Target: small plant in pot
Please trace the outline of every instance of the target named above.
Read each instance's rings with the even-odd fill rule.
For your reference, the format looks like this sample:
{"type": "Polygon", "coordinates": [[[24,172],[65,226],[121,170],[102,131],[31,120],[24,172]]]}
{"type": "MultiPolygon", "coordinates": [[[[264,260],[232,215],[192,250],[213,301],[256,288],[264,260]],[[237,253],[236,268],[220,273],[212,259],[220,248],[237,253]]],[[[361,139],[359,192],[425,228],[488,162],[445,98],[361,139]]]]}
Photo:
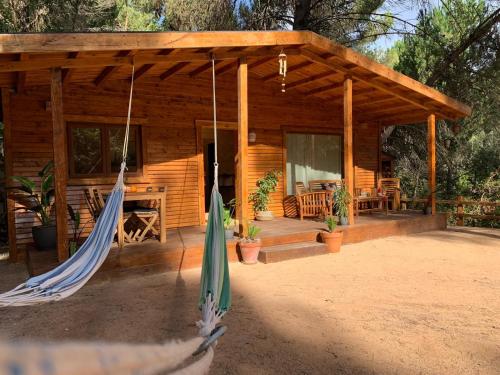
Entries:
{"type": "Polygon", "coordinates": [[[329,252],[335,253],[340,251],[340,247],[342,243],[342,239],[343,235],[342,231],[335,231],[337,224],[336,219],[332,216],[328,216],[325,221],[327,225],[328,229],[329,230],[321,232],[321,236],[322,242],[326,244],[328,248],[329,252]]]}
{"type": "Polygon", "coordinates": [[[239,245],[244,264],[256,264],[258,260],[258,256],[261,248],[261,241],[257,236],[262,229],[252,224],[248,225],[248,237],[244,238],[239,241],[239,245]]]}
{"type": "Polygon", "coordinates": [[[279,181],[279,177],[280,177],[282,173],[276,170],[272,170],[267,172],[265,176],[257,181],[257,190],[249,196],[249,201],[253,203],[253,207],[255,215],[255,219],[260,221],[269,220],[273,220],[273,214],[268,208],[270,197],[270,193],[275,192],[279,181]]]}
{"type": "Polygon", "coordinates": [[[55,191],[53,186],[54,180],[53,173],[53,162],[51,161],[44,166],[38,173],[40,180],[40,184],[38,190],[35,182],[28,178],[20,176],[14,176],[11,178],[20,184],[20,186],[13,188],[12,196],[21,209],[34,213],[42,225],[32,227],[32,231],[33,239],[38,250],[42,250],[55,249],[57,241],[56,226],[51,218],[51,212],[54,202],[55,191]]]}
{"type": "Polygon", "coordinates": [[[231,239],[233,239],[234,235],[234,224],[233,215],[235,208],[235,199],[233,199],[227,203],[225,208],[224,209],[224,222],[225,236],[226,240],[231,239]]]}
{"type": "Polygon", "coordinates": [[[343,182],[341,188],[336,191],[334,197],[334,207],[336,212],[339,217],[341,225],[348,225],[349,205],[352,198],[345,185],[343,182]]]}

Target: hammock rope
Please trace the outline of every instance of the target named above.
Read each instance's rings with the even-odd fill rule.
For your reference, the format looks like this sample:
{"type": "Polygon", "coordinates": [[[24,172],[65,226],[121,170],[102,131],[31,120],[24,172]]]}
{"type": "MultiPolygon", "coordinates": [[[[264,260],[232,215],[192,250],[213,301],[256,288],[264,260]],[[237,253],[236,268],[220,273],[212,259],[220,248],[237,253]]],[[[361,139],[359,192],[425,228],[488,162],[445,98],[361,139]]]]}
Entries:
{"type": "MultiPolygon", "coordinates": [[[[0,341],[0,374],[26,374],[33,375],[49,373],[55,375],[86,373],[99,374],[119,373],[124,374],[147,374],[168,373],[178,375],[207,374],[212,362],[217,339],[225,333],[226,327],[218,324],[231,305],[227,251],[223,223],[223,201],[218,189],[217,127],[215,73],[215,60],[212,55],[212,82],[215,159],[214,166],[214,177],[202,268],[199,306],[201,310],[202,319],[196,323],[199,328],[199,337],[186,341],[175,341],[159,345],[139,345],[96,343],[19,343],[11,344],[0,341]],[[184,367],[180,366],[191,356],[196,356],[205,353],[195,361],[184,367]]],[[[109,253],[117,228],[119,213],[122,208],[125,188],[124,179],[127,157],[134,83],[135,66],[132,64],[131,82],[121,165],[117,180],[90,235],[74,255],[51,271],[31,278],[11,291],[0,294],[0,306],[24,306],[59,300],[70,296],[83,287],[100,267],[109,253]]]]}

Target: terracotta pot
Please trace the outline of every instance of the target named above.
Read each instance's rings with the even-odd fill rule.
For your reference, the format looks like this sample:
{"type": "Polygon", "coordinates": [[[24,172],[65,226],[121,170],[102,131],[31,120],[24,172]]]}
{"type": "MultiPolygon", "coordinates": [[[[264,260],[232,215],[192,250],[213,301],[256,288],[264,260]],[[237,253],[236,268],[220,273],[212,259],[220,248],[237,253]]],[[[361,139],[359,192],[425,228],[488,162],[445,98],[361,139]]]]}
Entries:
{"type": "Polygon", "coordinates": [[[243,241],[239,242],[239,246],[243,260],[243,264],[256,264],[258,261],[258,257],[261,247],[261,242],[259,238],[253,242],[243,241]]]}
{"type": "Polygon", "coordinates": [[[342,242],[343,235],[342,231],[328,232],[324,231],[326,232],[321,232],[321,234],[322,242],[326,244],[330,253],[336,253],[340,251],[340,249],[342,242]]]}
{"type": "Polygon", "coordinates": [[[272,211],[257,211],[255,214],[255,219],[259,221],[269,221],[274,219],[274,217],[272,211]]]}

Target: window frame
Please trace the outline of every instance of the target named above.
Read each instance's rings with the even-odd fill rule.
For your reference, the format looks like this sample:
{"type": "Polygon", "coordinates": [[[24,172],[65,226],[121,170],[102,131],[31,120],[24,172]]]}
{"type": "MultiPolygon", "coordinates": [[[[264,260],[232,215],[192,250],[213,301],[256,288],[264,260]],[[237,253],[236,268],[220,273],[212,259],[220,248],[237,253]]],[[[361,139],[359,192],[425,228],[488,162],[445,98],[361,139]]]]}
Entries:
{"type": "Polygon", "coordinates": [[[344,179],[344,136],[343,129],[336,127],[328,128],[324,126],[318,125],[305,124],[303,127],[284,125],[281,126],[282,138],[282,160],[283,182],[283,199],[289,197],[288,193],[287,174],[287,153],[286,136],[290,133],[308,134],[321,135],[334,135],[340,137],[340,144],[341,148],[340,152],[341,174],[341,178],[344,179]]]}
{"type": "MultiPolygon", "coordinates": [[[[95,123],[83,122],[67,122],[68,162],[68,175],[70,179],[77,180],[81,180],[104,179],[118,176],[118,172],[111,172],[111,166],[110,137],[109,131],[114,128],[119,129],[124,127],[116,124],[95,123]],[[101,133],[101,151],[103,168],[101,173],[86,174],[75,173],[75,162],[73,150],[74,149],[73,140],[73,130],[76,128],[89,128],[100,129],[101,133]]],[[[136,170],[130,169],[126,172],[128,176],[142,176],[143,172],[142,141],[142,126],[133,124],[135,125],[130,125],[130,131],[135,133],[135,141],[137,164],[136,170]]]]}

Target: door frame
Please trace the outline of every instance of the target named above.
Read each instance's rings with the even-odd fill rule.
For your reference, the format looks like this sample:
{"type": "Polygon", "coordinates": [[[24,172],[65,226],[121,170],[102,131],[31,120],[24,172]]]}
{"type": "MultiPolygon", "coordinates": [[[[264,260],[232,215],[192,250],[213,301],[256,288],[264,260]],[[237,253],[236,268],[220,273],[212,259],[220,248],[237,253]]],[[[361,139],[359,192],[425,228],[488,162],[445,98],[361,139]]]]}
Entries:
{"type": "MultiPolygon", "coordinates": [[[[198,176],[199,214],[199,224],[201,225],[205,224],[205,214],[206,210],[205,203],[205,178],[204,161],[203,138],[203,128],[213,128],[213,120],[195,120],[196,138],[196,152],[197,160],[198,176]]],[[[217,128],[220,130],[227,130],[238,131],[238,122],[221,121],[217,121],[217,128]]],[[[238,181],[235,181],[236,189],[238,185],[238,181]]]]}

